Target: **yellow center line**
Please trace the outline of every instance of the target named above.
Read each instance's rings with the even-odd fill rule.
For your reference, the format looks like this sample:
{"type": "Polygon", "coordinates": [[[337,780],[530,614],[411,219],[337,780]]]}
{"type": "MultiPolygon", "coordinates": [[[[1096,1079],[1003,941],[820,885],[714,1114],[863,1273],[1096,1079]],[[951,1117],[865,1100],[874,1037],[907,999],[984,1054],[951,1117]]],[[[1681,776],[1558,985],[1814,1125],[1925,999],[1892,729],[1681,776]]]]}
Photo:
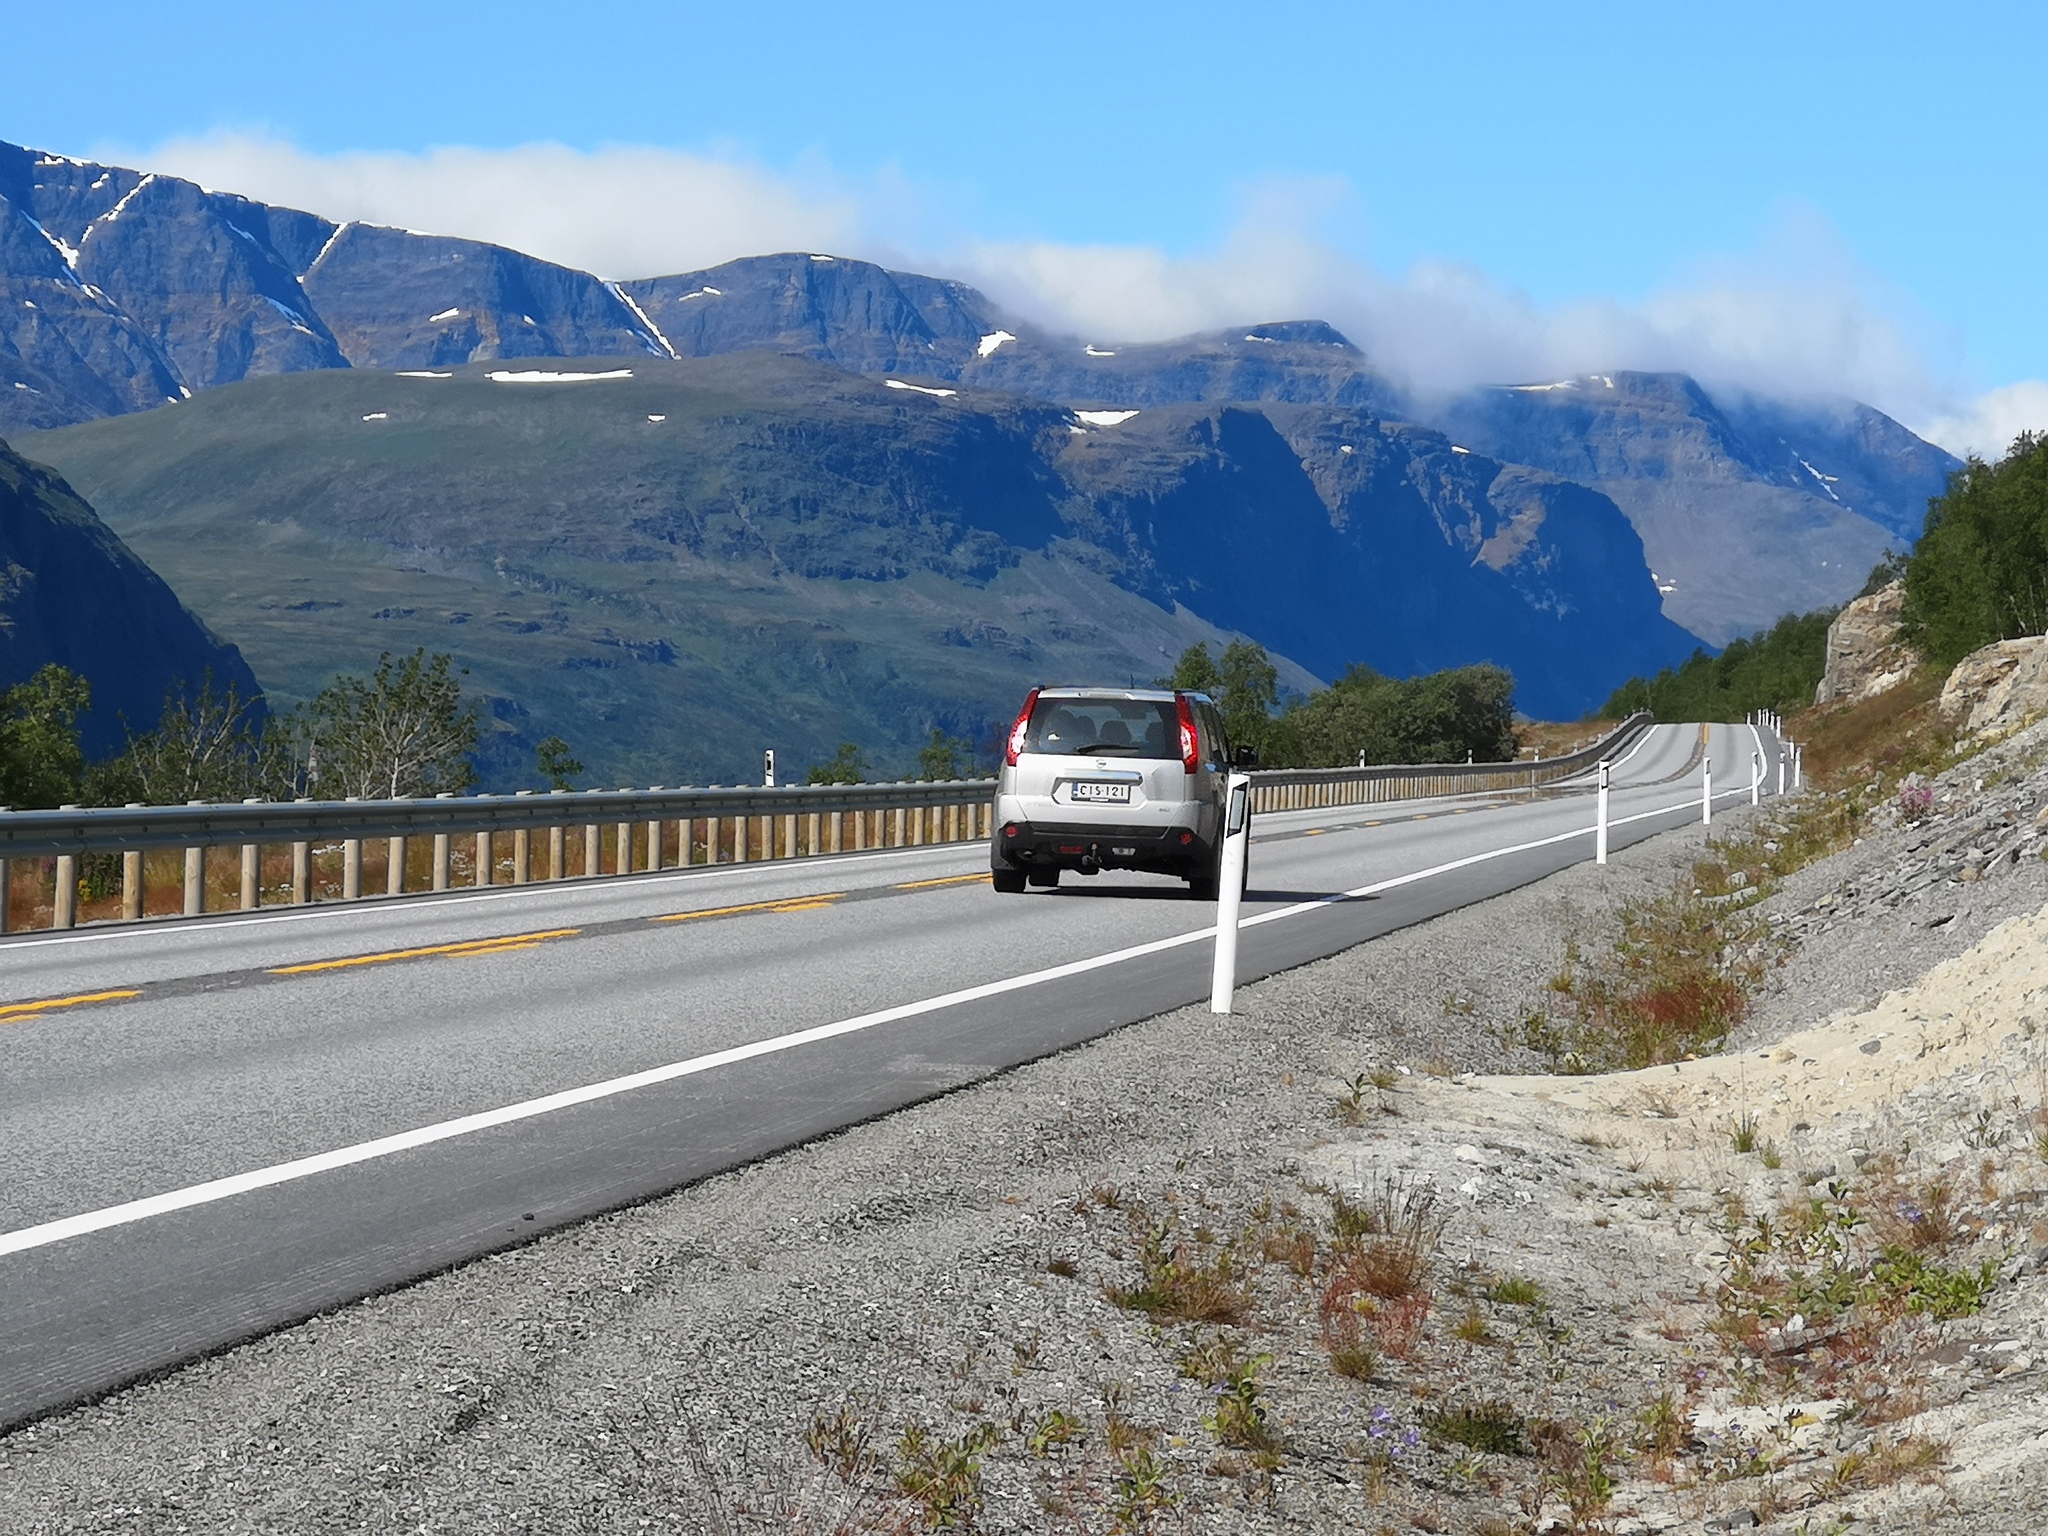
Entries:
{"type": "Polygon", "coordinates": [[[1310,836],[1325,835],[1327,829],[1319,827],[1307,830],[1304,835],[1310,836]]]}
{"type": "Polygon", "coordinates": [[[1383,824],[1380,820],[1368,820],[1363,824],[1368,827],[1377,827],[1383,824]]]}
{"type": "Polygon", "coordinates": [[[569,928],[364,955],[272,968],[270,975],[296,975],[421,958],[440,957],[472,957],[535,947],[544,941],[573,936],[581,929],[569,928]]]}
{"type": "Polygon", "coordinates": [[[74,995],[12,1004],[0,1005],[0,1023],[13,1022],[37,1017],[49,1011],[101,1002],[129,999],[140,995],[140,989],[124,989],[74,995]]]}
{"type": "Polygon", "coordinates": [[[1430,819],[1430,813],[1418,813],[1409,818],[1412,820],[1421,820],[1430,819]]]}
{"type": "Polygon", "coordinates": [[[649,920],[656,922],[671,923],[757,912],[797,912],[813,910],[829,906],[843,899],[845,893],[824,893],[817,895],[789,898],[681,913],[656,916],[649,920]]]}
{"type": "Polygon", "coordinates": [[[901,890],[915,890],[969,883],[985,883],[990,879],[990,875],[985,873],[971,875],[937,878],[898,884],[895,888],[901,890]]]}

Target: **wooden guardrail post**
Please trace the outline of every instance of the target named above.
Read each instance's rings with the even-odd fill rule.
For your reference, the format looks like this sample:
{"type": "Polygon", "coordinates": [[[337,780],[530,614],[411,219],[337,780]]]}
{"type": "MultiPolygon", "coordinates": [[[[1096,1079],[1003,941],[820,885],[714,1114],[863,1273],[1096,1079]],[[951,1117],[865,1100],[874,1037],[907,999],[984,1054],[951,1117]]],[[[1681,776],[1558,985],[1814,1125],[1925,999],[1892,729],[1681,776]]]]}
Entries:
{"type": "MultiPolygon", "coordinates": [[[[190,916],[203,914],[205,905],[204,883],[206,850],[203,844],[185,848],[183,915],[190,916]]],[[[194,799],[187,802],[187,806],[201,806],[207,802],[194,799]]]]}
{"type": "Polygon", "coordinates": [[[621,820],[615,826],[615,874],[622,876],[632,873],[634,863],[632,846],[633,838],[633,827],[630,821],[621,820]]]}
{"type": "MultiPolygon", "coordinates": [[[[139,920],[143,916],[145,903],[145,871],[143,850],[129,849],[122,853],[123,882],[122,893],[122,916],[124,920],[139,920]]],[[[127,802],[126,809],[142,809],[142,802],[127,802]]],[[[4,925],[0,925],[0,931],[4,931],[4,925]]]]}
{"type": "MultiPolygon", "coordinates": [[[[567,878],[567,828],[565,824],[555,823],[549,827],[549,866],[547,878],[551,881],[559,881],[567,878]]],[[[568,790],[552,790],[551,795],[566,795],[568,790]]]]}
{"type": "Polygon", "coordinates": [[[474,870],[473,885],[478,888],[488,887],[495,881],[493,835],[489,830],[475,833],[474,870]]]}
{"type": "MultiPolygon", "coordinates": [[[[56,929],[69,929],[75,927],[78,889],[78,860],[74,854],[58,854],[56,859],[52,927],[56,929]]],[[[67,804],[59,808],[65,810],[78,810],[77,804],[67,804]]]]}
{"type": "Polygon", "coordinates": [[[386,896],[397,896],[403,894],[407,870],[407,838],[403,836],[391,836],[387,841],[386,896]]]}
{"type": "MultiPolygon", "coordinates": [[[[438,832],[434,835],[430,889],[436,892],[446,891],[450,887],[452,843],[450,833],[438,832]]],[[[438,800],[454,799],[453,792],[440,792],[434,797],[438,800]]]]}
{"type": "MultiPolygon", "coordinates": [[[[256,910],[260,904],[260,860],[261,848],[259,844],[247,843],[241,844],[239,910],[246,911],[256,910]]],[[[247,797],[243,804],[261,804],[261,797],[247,797]]]]}
{"type": "Polygon", "coordinates": [[[733,864],[742,864],[748,861],[748,845],[751,829],[751,818],[743,813],[731,817],[733,825],[733,864]]]}
{"type": "Polygon", "coordinates": [[[601,827],[595,823],[585,823],[583,829],[583,854],[581,874],[587,878],[601,873],[601,827]]]}
{"type": "MultiPolygon", "coordinates": [[[[658,818],[652,818],[646,824],[647,869],[659,872],[663,866],[663,821],[658,818]]],[[[653,786],[656,791],[662,786],[653,786]]]]}
{"type": "MultiPolygon", "coordinates": [[[[512,882],[515,886],[528,883],[531,879],[531,828],[522,824],[515,828],[513,834],[513,859],[512,882]]],[[[530,798],[533,792],[529,790],[516,791],[516,797],[530,798]]]]}
{"type": "MultiPolygon", "coordinates": [[[[312,872],[311,841],[295,841],[292,845],[292,880],[291,903],[295,905],[309,904],[312,899],[311,876],[312,872]]],[[[299,797],[295,803],[302,804],[311,803],[306,797],[299,797]]]]}
{"type": "Polygon", "coordinates": [[[343,839],[343,900],[361,899],[362,840],[354,838],[343,839]]]}

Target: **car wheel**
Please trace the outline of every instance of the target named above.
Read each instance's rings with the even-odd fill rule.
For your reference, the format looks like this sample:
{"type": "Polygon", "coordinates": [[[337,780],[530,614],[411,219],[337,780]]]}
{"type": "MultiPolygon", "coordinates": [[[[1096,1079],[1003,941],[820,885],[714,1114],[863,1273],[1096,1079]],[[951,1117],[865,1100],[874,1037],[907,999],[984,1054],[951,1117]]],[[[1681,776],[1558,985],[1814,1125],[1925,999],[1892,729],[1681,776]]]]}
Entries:
{"type": "Polygon", "coordinates": [[[1214,902],[1219,899],[1220,889],[1220,881],[1212,871],[1209,875],[1200,877],[1190,876],[1188,880],[1189,894],[1190,898],[1199,902],[1214,902]]]}
{"type": "Polygon", "coordinates": [[[1040,870],[1035,869],[1028,872],[1027,878],[1029,885],[1039,888],[1054,888],[1059,885],[1061,872],[1058,867],[1040,870]]]}
{"type": "Polygon", "coordinates": [[[997,892],[1008,893],[1021,893],[1025,890],[1027,882],[1025,871],[1008,868],[998,868],[991,871],[991,879],[993,887],[997,892]]]}

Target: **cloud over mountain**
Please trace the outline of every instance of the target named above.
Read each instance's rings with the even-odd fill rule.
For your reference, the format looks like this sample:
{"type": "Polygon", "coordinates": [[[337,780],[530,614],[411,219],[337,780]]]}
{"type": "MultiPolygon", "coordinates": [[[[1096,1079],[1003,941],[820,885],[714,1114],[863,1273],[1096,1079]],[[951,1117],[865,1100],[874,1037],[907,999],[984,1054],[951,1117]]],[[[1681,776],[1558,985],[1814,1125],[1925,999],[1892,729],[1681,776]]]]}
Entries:
{"type": "Polygon", "coordinates": [[[1957,346],[1865,267],[1815,212],[1791,209],[1753,250],[1704,262],[1650,293],[1541,302],[1468,265],[1433,259],[1391,275],[1329,236],[1323,218],[1346,195],[1342,184],[1282,180],[1248,190],[1236,225],[1210,249],[1177,253],[1146,245],[1078,245],[1038,239],[987,240],[957,226],[937,195],[886,176],[858,183],[819,164],[781,172],[735,156],[623,145],[586,152],[555,144],[318,156],[263,134],[225,134],[172,141],[134,158],[153,168],[325,215],[487,240],[612,278],[695,270],[736,256],[779,249],[831,250],[965,277],[1026,317],[1069,331],[1131,341],[1163,339],[1242,320],[1314,315],[1331,320],[1366,347],[1380,368],[1427,397],[1481,383],[1559,378],[1605,369],[1685,371],[1722,390],[1795,398],[1852,397],[1870,402],[1958,452],[1998,453],[2020,427],[2048,428],[2048,385],[2027,380],[1981,395],[1966,384],[1957,346]]]}

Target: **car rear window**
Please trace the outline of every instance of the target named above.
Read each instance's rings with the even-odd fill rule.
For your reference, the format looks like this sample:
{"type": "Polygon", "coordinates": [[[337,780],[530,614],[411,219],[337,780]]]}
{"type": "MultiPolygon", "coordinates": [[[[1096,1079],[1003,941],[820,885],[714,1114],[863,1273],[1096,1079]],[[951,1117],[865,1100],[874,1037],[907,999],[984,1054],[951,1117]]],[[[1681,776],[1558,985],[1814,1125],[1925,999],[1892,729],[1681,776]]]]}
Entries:
{"type": "Polygon", "coordinates": [[[1104,699],[1041,698],[1033,710],[1023,751],[1051,755],[1119,756],[1160,759],[1178,759],[1177,714],[1172,701],[1104,699]]]}

